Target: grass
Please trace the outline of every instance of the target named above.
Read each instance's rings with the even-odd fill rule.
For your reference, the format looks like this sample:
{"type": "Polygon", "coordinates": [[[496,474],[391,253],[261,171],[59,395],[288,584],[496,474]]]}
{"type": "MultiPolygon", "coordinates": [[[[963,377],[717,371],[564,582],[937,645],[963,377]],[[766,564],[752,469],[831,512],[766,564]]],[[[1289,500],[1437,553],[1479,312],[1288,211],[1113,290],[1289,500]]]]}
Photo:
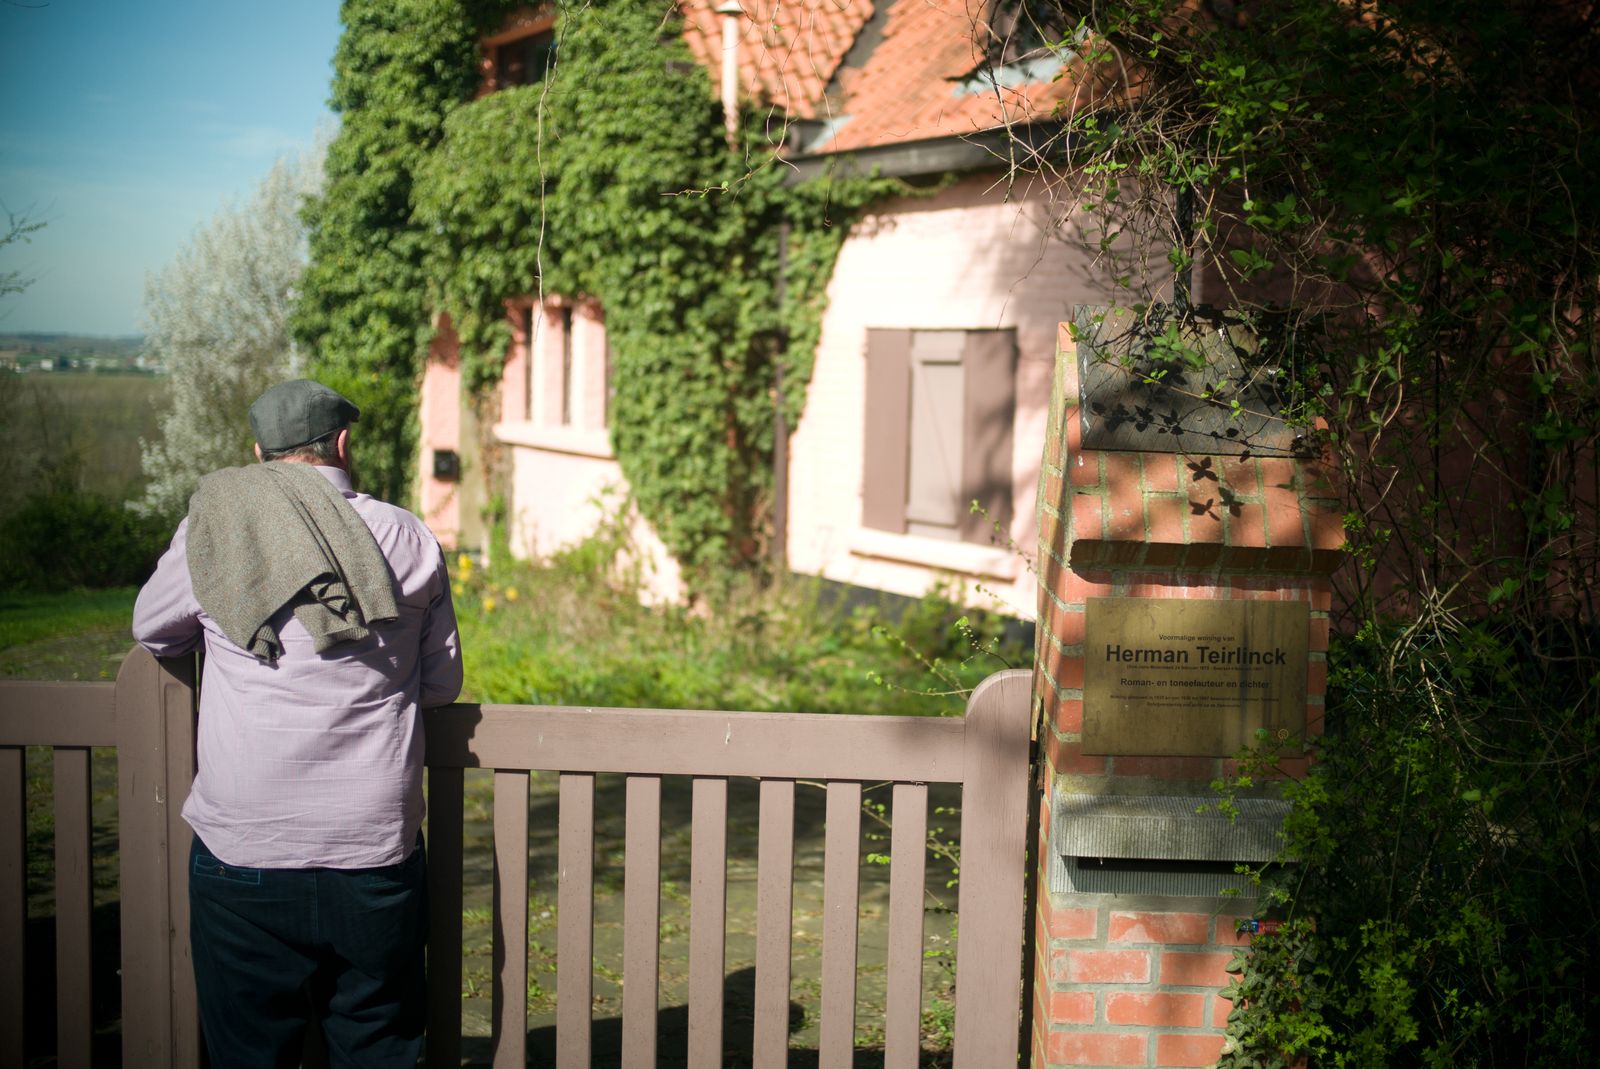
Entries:
{"type": "Polygon", "coordinates": [[[0,593],[0,677],[58,680],[98,680],[114,678],[119,662],[133,645],[129,629],[136,589],[130,586],[103,590],[83,590],[46,594],[0,593]]]}
{"type": "Polygon", "coordinates": [[[484,570],[462,555],[452,560],[453,584],[470,700],[509,703],[906,715],[960,715],[969,690],[994,670],[1030,664],[1030,650],[1000,641],[1001,619],[960,610],[947,589],[908,605],[883,602],[848,607],[834,589],[801,576],[764,587],[749,579],[731,582],[695,609],[641,606],[633,582],[612,574],[604,541],[584,544],[541,568],[509,561],[484,570]]]}

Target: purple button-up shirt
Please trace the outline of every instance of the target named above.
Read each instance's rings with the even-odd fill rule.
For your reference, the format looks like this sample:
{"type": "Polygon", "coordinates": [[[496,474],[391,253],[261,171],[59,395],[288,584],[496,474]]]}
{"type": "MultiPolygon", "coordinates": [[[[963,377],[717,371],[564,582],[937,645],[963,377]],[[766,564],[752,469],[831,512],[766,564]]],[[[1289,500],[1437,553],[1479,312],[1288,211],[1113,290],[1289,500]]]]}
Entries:
{"type": "Polygon", "coordinates": [[[185,519],[135,603],[134,639],[158,657],[183,655],[203,641],[205,656],[198,726],[198,773],[182,814],[218,859],[233,865],[266,868],[362,868],[397,864],[414,848],[422,819],[423,728],[418,709],[446,704],[457,698],[463,678],[459,642],[444,557],[435,538],[421,520],[404,510],[354,491],[343,469],[316,466],[343,494],[370,529],[393,575],[399,619],[372,625],[369,636],[315,653],[312,639],[286,606],[271,619],[284,648],[275,664],[264,662],[232,643],[196,602],[187,563],[185,519]]]}

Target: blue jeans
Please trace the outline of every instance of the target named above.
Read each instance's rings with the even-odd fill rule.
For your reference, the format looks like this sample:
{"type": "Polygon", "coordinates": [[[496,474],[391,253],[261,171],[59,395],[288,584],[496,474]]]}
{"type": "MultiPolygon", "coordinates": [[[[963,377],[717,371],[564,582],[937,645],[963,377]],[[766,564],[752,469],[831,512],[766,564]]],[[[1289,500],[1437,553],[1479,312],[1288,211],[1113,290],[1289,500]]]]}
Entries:
{"type": "Polygon", "coordinates": [[[212,1067],[298,1067],[308,1024],[320,1021],[332,1067],[414,1067],[421,1053],[426,1002],[425,956],[427,913],[425,852],[420,842],[409,858],[398,865],[368,869],[250,869],[223,864],[196,837],[191,852],[189,889],[193,957],[205,1043],[212,1067]]]}

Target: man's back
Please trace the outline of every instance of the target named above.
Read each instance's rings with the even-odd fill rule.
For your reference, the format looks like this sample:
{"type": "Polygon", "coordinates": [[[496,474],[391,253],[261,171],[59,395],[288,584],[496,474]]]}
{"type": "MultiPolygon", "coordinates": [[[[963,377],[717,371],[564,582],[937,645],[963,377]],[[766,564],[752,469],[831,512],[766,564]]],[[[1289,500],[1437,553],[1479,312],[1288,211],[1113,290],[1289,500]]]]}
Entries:
{"type": "Polygon", "coordinates": [[[222,861],[241,866],[364,868],[398,863],[412,850],[421,821],[422,731],[418,708],[451,702],[459,692],[462,668],[443,555],[429,530],[411,513],[352,490],[341,469],[317,466],[364,520],[392,574],[399,619],[372,624],[367,638],[341,643],[319,654],[287,604],[270,621],[284,648],[274,663],[263,661],[230,640],[196,601],[187,563],[188,522],[183,523],[135,606],[134,637],[159,657],[186,653],[203,639],[206,657],[198,733],[199,773],[183,815],[222,861]]]}

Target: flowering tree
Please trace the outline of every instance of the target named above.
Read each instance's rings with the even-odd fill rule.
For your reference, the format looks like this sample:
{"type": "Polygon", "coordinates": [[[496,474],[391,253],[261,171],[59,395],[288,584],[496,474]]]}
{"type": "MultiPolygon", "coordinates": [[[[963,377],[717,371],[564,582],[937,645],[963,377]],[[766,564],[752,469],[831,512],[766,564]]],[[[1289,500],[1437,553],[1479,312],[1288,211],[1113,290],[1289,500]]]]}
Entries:
{"type": "Polygon", "coordinates": [[[170,264],[146,282],[147,351],[165,365],[172,379],[168,407],[162,417],[160,440],[143,442],[143,468],[150,481],[143,497],[132,506],[144,515],[174,516],[182,512],[200,476],[216,468],[250,461],[252,440],[246,417],[249,403],[273,381],[298,372],[302,363],[286,324],[306,258],[306,236],[299,214],[304,201],[321,187],[324,148],[320,143],[302,157],[278,161],[245,205],[222,209],[198,231],[170,264]]]}

